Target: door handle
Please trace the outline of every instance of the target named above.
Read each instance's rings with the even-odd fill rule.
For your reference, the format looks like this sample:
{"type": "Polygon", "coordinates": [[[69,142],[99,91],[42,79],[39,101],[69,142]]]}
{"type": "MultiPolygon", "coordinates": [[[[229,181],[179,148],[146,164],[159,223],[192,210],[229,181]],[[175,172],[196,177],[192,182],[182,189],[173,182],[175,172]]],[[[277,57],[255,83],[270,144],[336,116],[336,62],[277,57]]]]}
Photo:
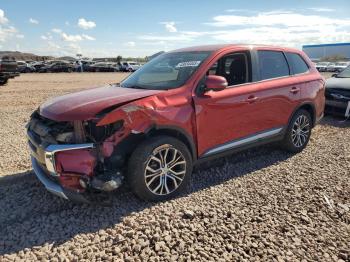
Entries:
{"type": "Polygon", "coordinates": [[[258,97],[257,97],[253,95],[252,95],[248,97],[246,101],[249,103],[252,103],[258,100],[258,97]]]}
{"type": "Polygon", "coordinates": [[[290,91],[291,93],[295,94],[299,92],[300,90],[300,88],[296,87],[292,87],[290,91]]]}

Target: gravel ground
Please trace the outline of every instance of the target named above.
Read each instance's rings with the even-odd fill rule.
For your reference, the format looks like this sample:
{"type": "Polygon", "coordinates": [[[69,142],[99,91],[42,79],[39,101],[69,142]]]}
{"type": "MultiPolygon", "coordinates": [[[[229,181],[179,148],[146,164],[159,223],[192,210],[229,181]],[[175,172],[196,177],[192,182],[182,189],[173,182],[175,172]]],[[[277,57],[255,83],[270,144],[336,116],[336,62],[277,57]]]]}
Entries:
{"type": "Polygon", "coordinates": [[[125,188],[112,195],[110,206],[73,204],[49,194],[31,172],[27,158],[23,127],[32,109],[49,96],[71,91],[73,86],[93,85],[114,80],[114,74],[70,75],[68,83],[67,75],[53,75],[24,75],[0,90],[1,126],[0,164],[4,176],[0,178],[0,261],[26,260],[85,261],[113,259],[117,261],[173,261],[196,260],[223,261],[301,261],[350,261],[350,121],[343,123],[338,119],[326,118],[313,131],[309,146],[301,154],[291,155],[270,146],[262,147],[222,159],[213,166],[200,168],[193,174],[187,194],[170,201],[156,204],[142,202],[136,198],[125,188]],[[31,89],[22,86],[29,82],[39,87],[31,89]],[[6,152],[13,152],[11,159],[6,152]],[[48,85],[54,88],[47,92],[48,85]],[[9,96],[15,98],[8,103],[9,96]],[[31,99],[24,101],[23,96],[31,99]]]}

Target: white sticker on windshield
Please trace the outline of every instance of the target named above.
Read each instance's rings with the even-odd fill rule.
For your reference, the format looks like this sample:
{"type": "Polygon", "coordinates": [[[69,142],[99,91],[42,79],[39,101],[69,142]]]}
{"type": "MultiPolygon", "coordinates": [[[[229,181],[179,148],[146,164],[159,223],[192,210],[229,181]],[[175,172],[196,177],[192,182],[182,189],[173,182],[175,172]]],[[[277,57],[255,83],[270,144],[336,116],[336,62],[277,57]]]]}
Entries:
{"type": "Polygon", "coordinates": [[[200,63],[202,61],[189,61],[187,62],[182,62],[177,64],[176,67],[176,68],[185,67],[197,67],[200,63]]]}

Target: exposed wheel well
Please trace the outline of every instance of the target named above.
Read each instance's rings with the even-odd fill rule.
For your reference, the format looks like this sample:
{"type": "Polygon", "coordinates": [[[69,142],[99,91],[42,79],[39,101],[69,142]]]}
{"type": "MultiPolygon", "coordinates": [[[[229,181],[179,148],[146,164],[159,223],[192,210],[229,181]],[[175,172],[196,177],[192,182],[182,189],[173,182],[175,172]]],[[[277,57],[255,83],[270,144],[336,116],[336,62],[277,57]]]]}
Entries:
{"type": "Polygon", "coordinates": [[[135,134],[131,134],[123,140],[115,147],[113,152],[110,157],[105,159],[105,164],[107,168],[113,169],[113,168],[125,166],[125,161],[127,161],[132,153],[138,146],[141,143],[147,139],[147,137],[151,137],[163,135],[173,137],[179,140],[185,144],[190,152],[194,163],[197,159],[196,148],[191,138],[182,131],[175,128],[160,128],[154,127],[146,133],[135,134]]]}
{"type": "Polygon", "coordinates": [[[151,130],[150,130],[148,134],[149,135],[151,136],[164,135],[170,136],[178,139],[185,144],[188,148],[191,154],[193,161],[194,161],[197,159],[196,148],[191,138],[183,132],[176,129],[168,128],[163,128],[159,129],[155,128],[151,130]]]}
{"type": "Polygon", "coordinates": [[[303,109],[309,112],[311,116],[312,120],[312,126],[314,127],[316,120],[316,115],[314,106],[310,104],[306,104],[302,105],[302,106],[298,108],[298,110],[301,109],[303,109]]]}

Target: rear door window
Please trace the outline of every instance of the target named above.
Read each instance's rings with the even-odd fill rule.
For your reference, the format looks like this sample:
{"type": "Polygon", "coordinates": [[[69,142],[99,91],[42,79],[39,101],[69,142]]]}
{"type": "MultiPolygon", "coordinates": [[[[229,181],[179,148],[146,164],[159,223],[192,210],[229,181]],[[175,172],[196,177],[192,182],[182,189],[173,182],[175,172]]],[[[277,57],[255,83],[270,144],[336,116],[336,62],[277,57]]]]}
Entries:
{"type": "Polygon", "coordinates": [[[290,66],[293,74],[299,74],[303,73],[308,72],[309,68],[305,61],[304,60],[299,54],[293,53],[288,53],[287,51],[286,55],[290,66]]]}
{"type": "Polygon", "coordinates": [[[274,51],[258,51],[259,67],[261,80],[270,79],[287,76],[289,76],[289,67],[286,59],[283,53],[284,52],[274,51]]]}

